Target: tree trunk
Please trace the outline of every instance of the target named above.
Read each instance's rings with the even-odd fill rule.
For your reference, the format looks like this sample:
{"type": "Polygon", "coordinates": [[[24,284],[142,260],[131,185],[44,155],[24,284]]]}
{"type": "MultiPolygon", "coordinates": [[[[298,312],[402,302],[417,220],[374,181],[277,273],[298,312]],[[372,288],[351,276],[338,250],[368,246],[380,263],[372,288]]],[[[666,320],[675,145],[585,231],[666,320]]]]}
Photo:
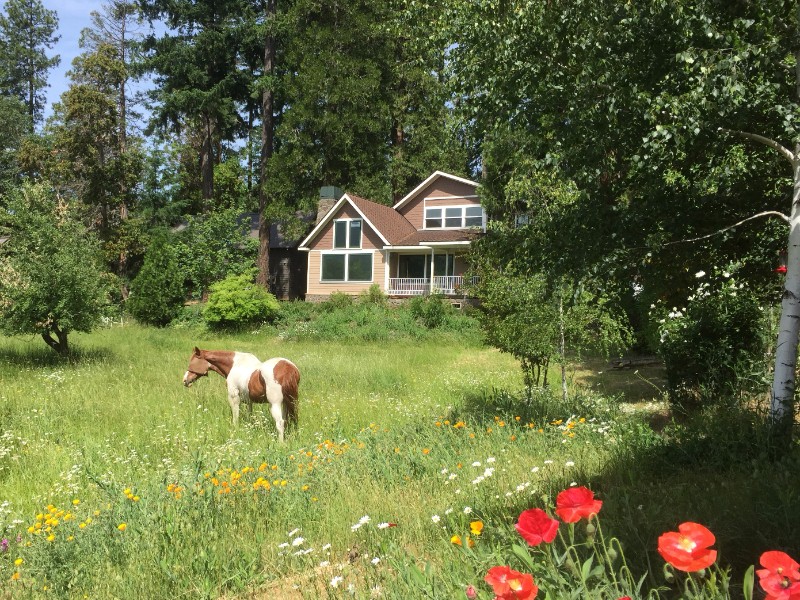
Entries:
{"type": "Polygon", "coordinates": [[[770,411],[774,441],[777,449],[787,449],[790,443],[794,418],[795,377],[797,362],[798,340],[800,336],[800,158],[800,143],[795,148],[793,164],[794,185],[787,256],[787,269],[782,300],[782,306],[776,352],[770,411]]]}
{"type": "Polygon", "coordinates": [[[214,166],[213,155],[213,142],[211,116],[205,115],[203,118],[203,126],[200,162],[201,176],[201,189],[202,197],[206,204],[206,209],[211,205],[210,201],[213,197],[213,170],[214,166]]]}
{"type": "Polygon", "coordinates": [[[567,399],[566,367],[565,362],[565,333],[563,307],[563,295],[559,295],[559,351],[561,366],[561,378],[562,400],[566,405],[567,399]]]}
{"type": "Polygon", "coordinates": [[[43,331],[41,335],[46,344],[59,354],[63,356],[67,355],[69,351],[67,335],[67,332],[62,331],[57,325],[53,325],[50,329],[43,331]],[[55,332],[56,338],[52,337],[55,332]]]}
{"type": "Polygon", "coordinates": [[[267,0],[265,6],[267,27],[264,44],[264,62],[263,66],[264,76],[269,78],[270,84],[262,91],[262,115],[259,193],[259,246],[257,260],[258,273],[257,278],[257,283],[265,287],[269,288],[269,263],[270,223],[267,217],[267,212],[270,202],[266,185],[268,178],[270,160],[273,153],[274,137],[274,92],[272,88],[271,78],[274,72],[274,66],[276,47],[275,37],[273,31],[273,22],[276,16],[277,0],[267,0]]]}

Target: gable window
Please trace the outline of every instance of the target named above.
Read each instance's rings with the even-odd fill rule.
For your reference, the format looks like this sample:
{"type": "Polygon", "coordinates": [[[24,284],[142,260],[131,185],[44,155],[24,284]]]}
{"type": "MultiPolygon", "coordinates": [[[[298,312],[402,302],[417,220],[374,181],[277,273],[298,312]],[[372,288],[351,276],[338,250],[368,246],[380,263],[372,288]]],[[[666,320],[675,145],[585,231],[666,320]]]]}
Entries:
{"type": "Polygon", "coordinates": [[[373,256],[372,252],[354,253],[343,253],[323,253],[321,257],[321,281],[326,282],[372,282],[373,256]]]}
{"type": "Polygon", "coordinates": [[[429,207],[425,209],[425,229],[449,228],[451,229],[475,227],[482,227],[484,215],[482,207],[478,205],[472,205],[468,206],[450,206],[442,208],[433,208],[429,207]]]}
{"type": "Polygon", "coordinates": [[[333,247],[336,249],[361,248],[361,241],[362,223],[360,219],[344,219],[334,221],[334,236],[333,247]]]}

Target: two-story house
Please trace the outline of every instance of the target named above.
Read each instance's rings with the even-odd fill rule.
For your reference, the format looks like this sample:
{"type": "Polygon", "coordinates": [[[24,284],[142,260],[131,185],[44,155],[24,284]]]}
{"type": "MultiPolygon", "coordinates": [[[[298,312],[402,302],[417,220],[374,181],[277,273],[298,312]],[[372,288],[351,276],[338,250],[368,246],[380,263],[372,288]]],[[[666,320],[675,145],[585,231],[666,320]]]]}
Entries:
{"type": "Polygon", "coordinates": [[[478,183],[439,171],[429,177],[391,208],[351,194],[345,193],[301,243],[299,249],[308,253],[306,301],[323,301],[334,291],[357,295],[376,283],[389,296],[410,296],[431,293],[458,295],[467,266],[463,257],[471,242],[486,229],[486,216],[476,193],[478,183]]]}

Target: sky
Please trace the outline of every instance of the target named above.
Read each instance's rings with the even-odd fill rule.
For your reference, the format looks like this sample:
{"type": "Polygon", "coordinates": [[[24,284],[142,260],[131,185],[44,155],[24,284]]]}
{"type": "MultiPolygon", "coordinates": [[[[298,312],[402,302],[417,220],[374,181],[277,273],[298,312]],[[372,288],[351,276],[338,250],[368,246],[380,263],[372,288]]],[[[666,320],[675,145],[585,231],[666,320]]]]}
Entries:
{"type": "Polygon", "coordinates": [[[42,0],[44,7],[49,10],[54,10],[58,17],[58,32],[60,39],[48,56],[58,53],[61,57],[61,63],[49,72],[48,80],[50,87],[46,90],[47,102],[46,117],[52,113],[50,106],[58,101],[61,95],[68,88],[68,79],[65,73],[71,68],[72,60],[81,52],[78,45],[81,30],[90,25],[91,21],[90,13],[95,10],[101,10],[102,0],[42,0]]]}

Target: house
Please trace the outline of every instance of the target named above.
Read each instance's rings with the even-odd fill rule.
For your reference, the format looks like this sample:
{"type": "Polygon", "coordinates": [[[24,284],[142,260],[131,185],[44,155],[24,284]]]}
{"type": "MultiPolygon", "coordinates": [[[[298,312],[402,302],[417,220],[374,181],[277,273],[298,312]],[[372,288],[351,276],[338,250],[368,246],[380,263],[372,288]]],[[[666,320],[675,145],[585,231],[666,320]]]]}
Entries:
{"type": "Polygon", "coordinates": [[[344,193],[301,243],[298,250],[308,252],[306,301],[321,301],[327,299],[333,291],[358,295],[376,283],[389,297],[403,297],[433,293],[459,296],[467,265],[464,255],[472,242],[486,230],[486,215],[476,194],[478,183],[437,170],[391,208],[348,193],[344,193]]]}

